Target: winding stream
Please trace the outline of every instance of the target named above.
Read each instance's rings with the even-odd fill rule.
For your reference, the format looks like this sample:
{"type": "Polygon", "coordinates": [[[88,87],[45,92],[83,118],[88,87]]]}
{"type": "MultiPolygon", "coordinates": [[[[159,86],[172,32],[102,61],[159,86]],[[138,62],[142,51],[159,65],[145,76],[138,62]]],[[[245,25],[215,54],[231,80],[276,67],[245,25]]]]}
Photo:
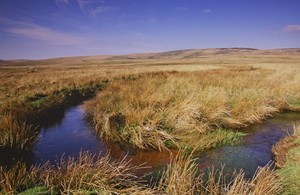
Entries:
{"type": "MultiPolygon", "coordinates": [[[[150,167],[142,172],[148,172],[158,167],[164,166],[169,162],[170,158],[177,151],[165,152],[159,152],[151,150],[145,151],[138,150],[122,147],[118,144],[104,142],[97,138],[94,129],[85,118],[84,109],[80,106],[76,106],[67,109],[61,119],[56,123],[48,127],[42,127],[39,140],[35,145],[30,153],[26,155],[26,160],[28,164],[39,164],[48,161],[55,163],[62,155],[76,157],[80,151],[88,151],[97,154],[100,152],[104,155],[109,151],[112,159],[120,159],[125,157],[131,159],[132,164],[138,165],[144,163],[150,167]]],[[[272,158],[271,148],[279,139],[287,135],[287,133],[292,131],[292,126],[295,121],[300,120],[300,113],[292,112],[286,112],[278,115],[260,124],[252,125],[242,130],[248,133],[243,139],[241,144],[234,146],[225,146],[215,150],[209,151],[197,156],[197,162],[200,169],[206,169],[212,165],[219,167],[225,164],[224,171],[230,173],[235,169],[239,170],[241,168],[245,170],[246,177],[252,177],[258,166],[265,166],[272,158]]]]}
{"type": "Polygon", "coordinates": [[[142,170],[145,171],[150,171],[152,167],[163,165],[169,162],[171,153],[167,152],[158,152],[154,150],[145,151],[135,150],[125,147],[121,147],[119,144],[106,142],[100,140],[95,133],[95,129],[89,123],[86,119],[84,111],[81,106],[73,107],[66,110],[63,119],[49,127],[42,127],[39,140],[33,149],[33,157],[31,163],[34,164],[40,164],[46,161],[50,161],[50,163],[54,163],[61,158],[62,155],[76,157],[80,151],[88,151],[91,153],[105,155],[108,151],[112,159],[115,160],[121,159],[125,157],[131,159],[131,163],[135,165],[139,165],[146,162],[145,166],[150,167],[142,170]]]}
{"type": "Polygon", "coordinates": [[[199,165],[203,168],[213,165],[216,167],[221,168],[222,164],[227,166],[224,166],[224,173],[231,173],[235,170],[243,169],[245,172],[245,177],[250,178],[253,176],[258,166],[264,166],[273,160],[272,151],[272,146],[282,138],[291,133],[293,129],[293,125],[296,121],[300,120],[300,113],[294,112],[285,112],[287,113],[282,113],[272,118],[267,120],[260,124],[251,125],[243,130],[244,132],[248,133],[243,139],[242,143],[238,145],[234,146],[225,146],[218,149],[207,152],[201,155],[198,161],[199,165]]]}

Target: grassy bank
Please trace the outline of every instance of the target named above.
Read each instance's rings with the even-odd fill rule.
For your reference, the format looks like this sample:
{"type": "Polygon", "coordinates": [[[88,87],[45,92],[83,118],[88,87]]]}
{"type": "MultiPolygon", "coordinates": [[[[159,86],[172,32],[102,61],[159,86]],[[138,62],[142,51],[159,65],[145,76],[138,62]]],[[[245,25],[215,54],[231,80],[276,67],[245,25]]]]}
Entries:
{"type": "Polygon", "coordinates": [[[253,123],[257,123],[285,109],[292,109],[300,99],[299,87],[300,77],[292,72],[282,74],[279,71],[247,67],[225,69],[194,72],[173,72],[150,74],[130,80],[112,82],[92,100],[86,103],[86,108],[101,138],[128,143],[139,148],[153,147],[160,150],[165,149],[166,145],[185,146],[193,148],[197,146],[200,150],[212,148],[223,143],[236,143],[240,134],[230,129],[238,129],[253,123]],[[214,137],[214,142],[208,143],[207,139],[214,137]]]}
{"type": "Polygon", "coordinates": [[[280,168],[278,171],[279,176],[282,178],[284,186],[284,193],[282,194],[298,194],[300,191],[300,183],[299,185],[300,177],[300,125],[298,122],[296,125],[295,123],[293,134],[279,141],[273,148],[273,154],[275,155],[275,159],[277,167],[280,168]]]}
{"type": "Polygon", "coordinates": [[[3,108],[0,117],[0,149],[30,150],[32,146],[38,138],[39,129],[39,125],[51,124],[51,121],[55,121],[58,116],[59,118],[59,113],[63,112],[66,107],[79,103],[86,99],[91,98],[96,92],[104,86],[105,82],[100,83],[89,83],[83,86],[74,86],[71,88],[53,91],[51,94],[35,94],[28,96],[20,102],[9,102],[5,108],[3,108]]]}

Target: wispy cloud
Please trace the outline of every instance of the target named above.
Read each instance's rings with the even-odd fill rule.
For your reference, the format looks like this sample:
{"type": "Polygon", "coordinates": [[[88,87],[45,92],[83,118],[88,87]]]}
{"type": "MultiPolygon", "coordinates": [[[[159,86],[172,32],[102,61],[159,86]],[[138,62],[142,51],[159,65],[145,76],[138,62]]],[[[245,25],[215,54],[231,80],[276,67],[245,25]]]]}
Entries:
{"type": "Polygon", "coordinates": [[[285,26],[282,30],[282,32],[287,33],[300,33],[300,25],[299,24],[295,24],[293,25],[289,25],[285,26]]]}
{"type": "Polygon", "coordinates": [[[95,18],[98,18],[104,14],[111,13],[117,10],[118,8],[118,7],[106,5],[107,2],[106,1],[98,0],[77,0],[78,5],[80,9],[83,13],[91,16],[95,18]]]}
{"type": "Polygon", "coordinates": [[[203,12],[201,13],[206,14],[212,12],[212,10],[210,9],[205,9],[201,11],[203,12]]]}
{"type": "Polygon", "coordinates": [[[96,8],[92,9],[91,9],[89,13],[95,18],[97,18],[103,14],[112,12],[116,10],[118,8],[111,6],[97,6],[96,8]]]}
{"type": "Polygon", "coordinates": [[[0,18],[0,22],[6,26],[2,28],[4,29],[3,30],[11,34],[15,35],[34,40],[41,41],[50,45],[78,45],[84,43],[85,41],[83,38],[72,35],[54,30],[50,28],[39,25],[32,22],[25,21],[18,21],[5,18],[0,18]]]}
{"type": "Polygon", "coordinates": [[[176,6],[176,11],[187,11],[188,9],[189,8],[185,7],[178,6],[177,8],[176,6]]]}

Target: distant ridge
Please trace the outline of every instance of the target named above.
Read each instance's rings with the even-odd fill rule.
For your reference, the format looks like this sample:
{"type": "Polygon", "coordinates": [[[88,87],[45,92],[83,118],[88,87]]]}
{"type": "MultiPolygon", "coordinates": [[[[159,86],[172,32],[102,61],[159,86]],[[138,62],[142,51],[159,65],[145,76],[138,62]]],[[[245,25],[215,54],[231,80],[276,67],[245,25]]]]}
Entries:
{"type": "Polygon", "coordinates": [[[215,55],[222,56],[234,56],[236,57],[248,55],[251,56],[276,55],[300,55],[300,48],[281,48],[275,49],[263,50],[252,48],[245,48],[234,47],[230,48],[219,48],[197,49],[188,49],[168,51],[163,52],[149,53],[139,53],[123,55],[106,55],[86,56],[66,57],[54,58],[42,60],[26,60],[22,59],[16,60],[0,60],[0,65],[27,66],[32,66],[55,65],[69,65],[76,64],[80,65],[85,64],[91,64],[95,63],[108,64],[114,61],[119,61],[129,62],[132,60],[176,60],[183,59],[181,60],[194,59],[201,58],[215,55]]]}
{"type": "Polygon", "coordinates": [[[8,65],[16,63],[30,61],[30,60],[21,59],[11,60],[6,60],[0,59],[0,65],[8,65]]]}

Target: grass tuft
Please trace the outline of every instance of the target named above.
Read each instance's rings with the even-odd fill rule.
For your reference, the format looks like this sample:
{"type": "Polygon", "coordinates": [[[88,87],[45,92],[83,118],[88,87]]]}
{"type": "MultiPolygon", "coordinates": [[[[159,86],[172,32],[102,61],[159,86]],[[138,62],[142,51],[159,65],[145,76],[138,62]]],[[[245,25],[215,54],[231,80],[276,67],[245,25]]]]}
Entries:
{"type": "Polygon", "coordinates": [[[26,122],[22,122],[17,119],[11,115],[2,116],[0,120],[0,147],[5,148],[12,148],[20,150],[29,150],[38,138],[38,130],[31,125],[27,124],[26,122]]]}
{"type": "Polygon", "coordinates": [[[238,171],[231,176],[224,174],[223,170],[218,170],[211,168],[208,172],[208,177],[204,177],[204,174],[198,173],[197,166],[191,155],[187,155],[183,153],[179,153],[171,162],[167,169],[163,174],[163,176],[159,183],[158,190],[163,193],[175,195],[186,194],[184,195],[203,194],[224,194],[228,195],[245,194],[255,194],[259,195],[264,194],[280,194],[282,191],[282,183],[273,170],[271,165],[262,168],[258,168],[253,178],[249,180],[245,178],[243,170],[238,171]]]}

